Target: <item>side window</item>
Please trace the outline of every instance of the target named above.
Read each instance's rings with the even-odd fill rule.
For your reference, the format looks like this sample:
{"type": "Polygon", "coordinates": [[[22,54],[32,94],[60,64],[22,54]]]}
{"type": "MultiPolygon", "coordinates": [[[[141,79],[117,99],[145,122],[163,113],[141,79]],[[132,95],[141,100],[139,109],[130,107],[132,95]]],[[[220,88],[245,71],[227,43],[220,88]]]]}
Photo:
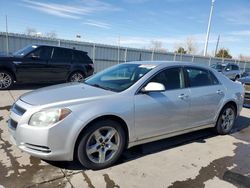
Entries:
{"type": "Polygon", "coordinates": [[[186,70],[189,82],[189,86],[192,87],[198,87],[205,86],[214,85],[219,83],[216,77],[209,71],[204,69],[191,67],[187,67],[186,70]]]}
{"type": "Polygon", "coordinates": [[[88,55],[87,54],[87,53],[80,51],[75,50],[74,52],[73,50],[73,59],[75,63],[82,63],[87,64],[92,63],[92,62],[88,55]]]}
{"type": "Polygon", "coordinates": [[[211,81],[211,84],[214,85],[218,85],[219,83],[219,82],[215,75],[210,71],[209,72],[210,77],[211,81]]]}
{"type": "Polygon", "coordinates": [[[231,71],[232,70],[232,66],[231,65],[227,65],[225,69],[227,71],[231,71]]]}
{"type": "Polygon", "coordinates": [[[159,73],[150,80],[150,82],[155,82],[160,83],[164,85],[166,90],[180,89],[185,87],[184,84],[184,78],[183,73],[181,68],[169,68],[159,73]]]}
{"type": "Polygon", "coordinates": [[[235,65],[232,65],[232,70],[239,70],[239,67],[235,65]]]}
{"type": "Polygon", "coordinates": [[[69,49],[58,48],[54,48],[53,54],[52,58],[53,62],[57,63],[58,61],[58,63],[63,62],[71,62],[72,58],[72,51],[69,49]]]}
{"type": "Polygon", "coordinates": [[[47,47],[41,46],[43,47],[40,47],[35,50],[28,55],[28,57],[34,57],[34,56],[42,60],[47,60],[51,58],[52,47],[51,49],[51,47],[47,47]]]}

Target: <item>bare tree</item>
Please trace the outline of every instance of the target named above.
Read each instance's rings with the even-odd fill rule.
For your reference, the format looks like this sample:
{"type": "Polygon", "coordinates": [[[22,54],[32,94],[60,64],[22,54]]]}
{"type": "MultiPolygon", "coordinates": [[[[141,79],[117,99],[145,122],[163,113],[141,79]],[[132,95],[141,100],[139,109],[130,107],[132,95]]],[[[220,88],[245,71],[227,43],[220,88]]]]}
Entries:
{"type": "Polygon", "coordinates": [[[27,27],[26,30],[25,34],[29,35],[33,35],[32,36],[37,34],[37,30],[35,28],[27,27]]]}
{"type": "Polygon", "coordinates": [[[150,49],[155,51],[162,52],[167,52],[167,48],[166,50],[163,46],[163,43],[161,41],[153,40],[152,40],[150,44],[150,49]]]}
{"type": "Polygon", "coordinates": [[[49,31],[51,32],[47,32],[45,36],[49,38],[57,38],[57,33],[54,31],[49,31]]]}
{"type": "Polygon", "coordinates": [[[174,49],[175,53],[191,54],[197,54],[198,49],[197,44],[194,38],[192,37],[187,37],[187,39],[182,43],[176,43],[174,49]]]}
{"type": "Polygon", "coordinates": [[[185,42],[185,46],[186,48],[187,54],[196,54],[197,52],[197,48],[198,50],[197,45],[195,39],[192,37],[188,37],[185,42]]]}

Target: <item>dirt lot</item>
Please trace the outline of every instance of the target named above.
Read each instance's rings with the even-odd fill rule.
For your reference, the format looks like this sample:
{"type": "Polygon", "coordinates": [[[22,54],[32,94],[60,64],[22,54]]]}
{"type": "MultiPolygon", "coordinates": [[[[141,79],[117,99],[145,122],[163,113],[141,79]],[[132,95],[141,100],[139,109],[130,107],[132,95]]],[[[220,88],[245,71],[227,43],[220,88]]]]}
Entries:
{"type": "Polygon", "coordinates": [[[237,121],[232,134],[225,136],[219,136],[208,130],[199,131],[194,133],[163,140],[157,142],[146,144],[129,149],[123,155],[118,163],[110,168],[98,171],[87,170],[82,168],[77,162],[46,162],[22,152],[15,146],[10,143],[6,121],[8,117],[10,106],[21,94],[36,88],[36,86],[19,86],[10,91],[0,91],[0,188],[5,187],[84,187],[110,188],[119,187],[125,188],[138,187],[187,187],[191,188],[210,187],[250,187],[250,109],[243,108],[240,116],[237,121]]]}

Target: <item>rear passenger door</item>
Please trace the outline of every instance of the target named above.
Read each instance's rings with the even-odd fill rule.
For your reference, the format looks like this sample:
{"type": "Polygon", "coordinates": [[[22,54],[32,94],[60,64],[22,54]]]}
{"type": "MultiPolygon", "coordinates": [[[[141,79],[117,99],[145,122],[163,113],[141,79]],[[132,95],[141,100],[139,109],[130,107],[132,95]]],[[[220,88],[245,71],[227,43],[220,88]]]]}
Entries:
{"type": "Polygon", "coordinates": [[[54,47],[52,53],[52,57],[48,64],[48,65],[50,68],[51,73],[50,78],[50,80],[57,81],[65,81],[67,78],[71,69],[72,61],[72,51],[71,49],[61,48],[54,47]]]}
{"type": "Polygon", "coordinates": [[[195,127],[209,124],[214,122],[218,109],[220,105],[223,101],[225,90],[224,86],[222,85],[211,71],[206,69],[195,67],[185,67],[185,71],[186,77],[188,81],[188,85],[190,89],[191,94],[190,95],[190,108],[189,112],[188,121],[192,123],[192,127],[195,127]]]}

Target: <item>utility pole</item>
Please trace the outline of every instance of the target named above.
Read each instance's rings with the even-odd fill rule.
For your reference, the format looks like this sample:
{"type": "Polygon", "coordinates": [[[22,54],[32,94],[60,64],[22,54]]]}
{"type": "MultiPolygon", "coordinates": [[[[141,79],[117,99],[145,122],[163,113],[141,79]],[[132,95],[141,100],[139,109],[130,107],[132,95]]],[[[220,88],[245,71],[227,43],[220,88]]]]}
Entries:
{"type": "Polygon", "coordinates": [[[210,12],[208,23],[207,33],[206,38],[204,50],[204,56],[208,55],[207,54],[207,51],[208,43],[210,32],[211,23],[213,11],[215,0],[212,0],[212,2],[210,12]]]}
{"type": "Polygon", "coordinates": [[[7,14],[5,18],[6,18],[6,52],[8,56],[9,53],[9,46],[8,33],[8,21],[7,14]]]}
{"type": "Polygon", "coordinates": [[[216,56],[218,49],[220,39],[220,35],[218,35],[218,37],[216,47],[214,56],[216,56]]]}

